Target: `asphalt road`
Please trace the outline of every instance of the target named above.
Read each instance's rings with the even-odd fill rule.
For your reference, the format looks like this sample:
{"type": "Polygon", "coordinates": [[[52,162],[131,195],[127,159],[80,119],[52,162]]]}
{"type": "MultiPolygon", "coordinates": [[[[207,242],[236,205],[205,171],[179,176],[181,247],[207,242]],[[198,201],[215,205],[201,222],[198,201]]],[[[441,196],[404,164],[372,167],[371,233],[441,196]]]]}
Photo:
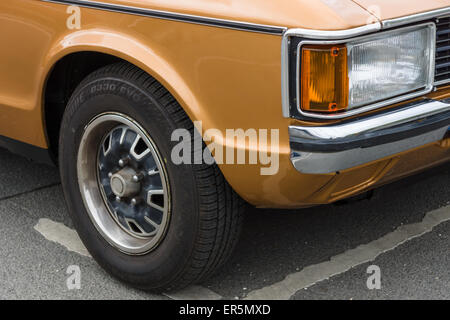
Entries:
{"type": "Polygon", "coordinates": [[[39,223],[53,223],[62,228],[74,228],[67,214],[57,170],[51,167],[35,164],[0,148],[0,299],[156,299],[213,298],[236,299],[252,298],[329,299],[450,299],[450,163],[377,190],[372,199],[343,205],[330,205],[300,210],[271,210],[247,209],[243,234],[237,250],[229,263],[207,282],[179,293],[156,295],[134,290],[109,277],[91,258],[71,249],[74,239],[64,239],[65,235],[56,233],[55,239],[36,228],[39,223]],[[69,290],[65,282],[69,276],[66,272],[70,265],[80,266],[81,274],[81,289],[69,290]],[[366,269],[373,264],[379,267],[381,289],[369,290],[366,284],[369,276],[366,269]]]}

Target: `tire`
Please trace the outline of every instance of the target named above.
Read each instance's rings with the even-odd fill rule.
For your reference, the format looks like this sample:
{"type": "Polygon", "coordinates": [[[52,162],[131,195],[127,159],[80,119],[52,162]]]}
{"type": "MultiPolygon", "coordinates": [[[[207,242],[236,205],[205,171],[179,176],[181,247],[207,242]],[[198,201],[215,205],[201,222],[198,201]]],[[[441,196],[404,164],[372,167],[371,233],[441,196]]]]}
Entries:
{"type": "MultiPolygon", "coordinates": [[[[82,81],[73,94],[65,111],[61,127],[59,146],[59,163],[62,182],[69,213],[82,241],[95,260],[113,276],[136,288],[158,292],[177,290],[205,279],[226,262],[236,245],[242,224],[243,201],[232,189],[225,180],[217,165],[191,165],[187,164],[175,165],[171,159],[171,150],[176,143],[170,141],[173,130],[180,128],[187,129],[193,138],[194,127],[189,118],[169,92],[153,78],[140,69],[127,63],[118,63],[98,70],[82,81]],[[153,210],[148,204],[155,204],[150,195],[136,207],[129,207],[131,200],[116,193],[135,188],[134,182],[126,178],[125,167],[116,174],[119,180],[103,179],[103,168],[114,165],[113,158],[105,160],[107,156],[112,157],[133,132],[141,137],[150,151],[153,160],[162,167],[155,170],[162,185],[166,187],[164,195],[159,198],[160,225],[136,225],[136,221],[153,210]],[[118,139],[116,131],[124,122],[127,126],[123,139],[118,139]],[[92,151],[101,135],[105,135],[97,145],[103,151],[98,151],[96,164],[92,151]],[[88,202],[98,200],[99,194],[104,196],[104,204],[88,202]],[[100,168],[96,176],[92,168],[100,168]],[[127,220],[131,213],[136,220],[127,220]],[[147,230],[154,226],[156,231],[147,230]],[[104,215],[107,209],[111,215],[104,215]]],[[[134,161],[133,155],[127,159],[127,169],[138,170],[139,163],[130,164],[128,160],[134,161]]],[[[132,192],[145,192],[143,179],[140,183],[140,191],[132,192]]]]}

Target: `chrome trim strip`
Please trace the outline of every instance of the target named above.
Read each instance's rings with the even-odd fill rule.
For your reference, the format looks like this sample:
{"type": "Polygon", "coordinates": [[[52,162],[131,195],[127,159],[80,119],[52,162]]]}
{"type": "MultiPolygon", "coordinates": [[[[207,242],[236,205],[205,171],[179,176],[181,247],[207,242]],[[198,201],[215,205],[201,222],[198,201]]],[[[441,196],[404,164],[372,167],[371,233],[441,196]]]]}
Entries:
{"type": "Polygon", "coordinates": [[[450,104],[434,100],[423,103],[418,103],[411,107],[374,116],[364,119],[336,125],[317,127],[309,127],[289,126],[289,134],[292,147],[291,160],[295,168],[302,173],[315,174],[326,174],[340,171],[361,165],[422,146],[443,139],[449,129],[450,123],[450,104]],[[439,116],[444,117],[437,122],[438,126],[427,129],[426,119],[439,116]],[[408,132],[408,130],[418,130],[416,134],[409,135],[405,138],[397,140],[401,131],[408,132]],[[349,144],[350,148],[340,148],[344,144],[349,144]],[[319,151],[312,151],[311,145],[319,151]],[[330,148],[334,145],[339,148],[330,148]]]}
{"type": "Polygon", "coordinates": [[[185,14],[143,8],[131,6],[112,4],[87,0],[39,0],[45,2],[66,5],[73,5],[93,9],[137,15],[173,21],[179,21],[188,23],[204,25],[229,29],[277,35],[282,35],[288,29],[285,27],[275,26],[221,19],[185,14]]]}
{"type": "Polygon", "coordinates": [[[415,14],[398,18],[388,19],[382,21],[382,29],[392,28],[404,25],[418,22],[441,17],[446,15],[450,15],[450,7],[447,7],[439,9],[415,14]]]}
{"type": "Polygon", "coordinates": [[[290,95],[289,86],[290,82],[289,73],[289,51],[290,39],[288,35],[289,31],[287,31],[283,37],[282,41],[281,50],[281,85],[282,107],[282,115],[285,119],[290,117],[290,95]]]}
{"type": "Polygon", "coordinates": [[[291,158],[293,165],[299,172],[307,174],[328,174],[338,172],[365,164],[396,154],[416,148],[442,139],[447,129],[441,127],[440,129],[407,139],[368,148],[349,150],[333,153],[299,153],[291,158]]]}
{"type": "Polygon", "coordinates": [[[293,137],[311,141],[316,140],[323,140],[332,141],[338,139],[347,139],[353,136],[365,134],[373,132],[390,127],[416,121],[420,119],[435,115],[443,112],[450,111],[450,104],[439,101],[432,101],[427,103],[419,103],[413,107],[398,111],[393,111],[361,120],[332,126],[306,127],[290,126],[289,129],[290,136],[293,137]]]}
{"type": "Polygon", "coordinates": [[[385,32],[357,37],[351,39],[351,43],[349,40],[329,41],[301,41],[298,46],[297,50],[296,87],[297,109],[300,114],[306,117],[321,119],[340,119],[348,117],[377,109],[385,106],[394,104],[430,93],[434,87],[435,62],[436,48],[436,27],[434,23],[427,23],[395,30],[385,31],[385,32]],[[392,98],[388,98],[380,102],[373,103],[369,105],[361,106],[339,114],[321,114],[306,112],[301,109],[300,84],[300,51],[302,46],[306,44],[338,44],[346,42],[350,42],[350,46],[354,42],[381,38],[385,35],[400,33],[422,28],[428,26],[431,30],[430,46],[431,54],[429,69],[428,82],[425,88],[419,91],[407,93],[397,97],[392,98]]]}
{"type": "Polygon", "coordinates": [[[434,83],[435,86],[438,86],[450,83],[450,79],[446,80],[443,80],[435,82],[434,83]]]}
{"type": "Polygon", "coordinates": [[[321,40],[331,40],[352,38],[358,36],[381,30],[382,27],[380,21],[375,23],[366,25],[350,29],[342,30],[318,30],[295,28],[297,29],[289,29],[284,35],[284,37],[298,37],[310,39],[321,40]]]}

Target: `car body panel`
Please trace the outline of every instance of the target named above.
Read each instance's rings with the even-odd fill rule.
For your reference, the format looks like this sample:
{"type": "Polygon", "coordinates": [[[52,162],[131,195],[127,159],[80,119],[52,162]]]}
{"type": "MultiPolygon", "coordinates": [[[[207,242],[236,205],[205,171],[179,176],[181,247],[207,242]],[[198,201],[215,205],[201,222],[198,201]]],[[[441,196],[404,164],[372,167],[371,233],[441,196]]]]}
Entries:
{"type": "MultiPolygon", "coordinates": [[[[82,28],[78,30],[67,29],[67,5],[51,3],[38,0],[1,0],[0,5],[0,30],[9,30],[0,34],[0,135],[43,148],[48,148],[45,119],[44,94],[47,79],[56,62],[71,53],[86,51],[102,52],[129,61],[147,72],[163,84],[177,100],[193,121],[202,121],[203,131],[213,128],[224,132],[229,128],[279,129],[279,172],[265,177],[260,174],[261,165],[220,165],[221,170],[236,192],[253,205],[261,207],[302,207],[335,201],[366,190],[372,187],[450,159],[450,148],[444,143],[437,143],[415,150],[384,159],[339,173],[317,175],[301,174],[294,169],[290,160],[288,126],[309,123],[283,117],[281,107],[281,36],[127,14],[87,8],[81,8],[82,28]]],[[[324,30],[339,30],[363,25],[374,17],[352,1],[314,1],[302,0],[296,1],[216,0],[162,1],[112,0],[101,2],[129,5],[216,18],[292,28],[297,27],[324,30]]],[[[450,97],[450,87],[428,95],[450,97]]],[[[237,149],[249,150],[248,145],[237,145],[237,149]]],[[[231,143],[225,140],[218,143],[227,146],[231,143]]]]}
{"type": "Polygon", "coordinates": [[[388,0],[352,0],[356,3],[360,5],[381,20],[385,20],[398,18],[414,14],[416,14],[448,7],[450,4],[449,0],[429,0],[425,1],[421,0],[394,0],[396,1],[388,0]]]}

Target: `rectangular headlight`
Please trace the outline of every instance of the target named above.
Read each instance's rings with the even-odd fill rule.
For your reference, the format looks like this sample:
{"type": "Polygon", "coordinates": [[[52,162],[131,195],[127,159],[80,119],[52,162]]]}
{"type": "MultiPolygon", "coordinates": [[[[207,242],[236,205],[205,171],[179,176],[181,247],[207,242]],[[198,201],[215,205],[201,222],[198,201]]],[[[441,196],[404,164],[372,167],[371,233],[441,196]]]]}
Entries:
{"type": "Polygon", "coordinates": [[[301,57],[301,109],[308,112],[336,113],[370,105],[408,94],[421,93],[432,89],[434,74],[435,34],[435,26],[430,24],[386,32],[341,44],[327,44],[321,45],[307,44],[302,46],[301,57]]]}
{"type": "Polygon", "coordinates": [[[432,39],[432,27],[426,26],[412,31],[403,31],[392,33],[385,37],[366,41],[348,44],[349,52],[349,77],[350,81],[349,98],[349,109],[383,100],[428,87],[432,84],[433,70],[430,62],[433,58],[434,54],[432,39]]]}

